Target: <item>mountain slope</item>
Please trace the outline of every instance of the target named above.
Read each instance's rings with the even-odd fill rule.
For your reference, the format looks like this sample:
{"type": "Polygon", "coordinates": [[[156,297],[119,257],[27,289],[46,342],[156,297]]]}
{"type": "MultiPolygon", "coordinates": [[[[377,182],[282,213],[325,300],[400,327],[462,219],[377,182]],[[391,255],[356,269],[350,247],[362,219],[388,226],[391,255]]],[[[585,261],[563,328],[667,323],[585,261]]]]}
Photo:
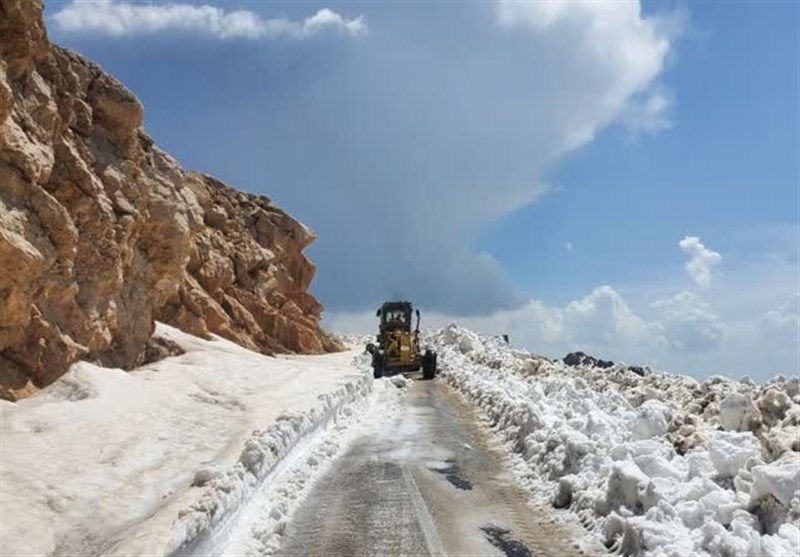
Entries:
{"type": "Polygon", "coordinates": [[[206,175],[185,171],[143,131],[143,106],[134,94],[96,65],[77,54],[49,43],[43,21],[41,0],[0,0],[0,396],[13,399],[25,396],[57,379],[77,358],[129,369],[142,361],[157,318],[199,335],[214,333],[264,353],[287,352],[316,353],[341,349],[319,326],[322,305],[306,291],[316,270],[301,251],[314,240],[314,233],[263,197],[239,192],[206,175]]]}

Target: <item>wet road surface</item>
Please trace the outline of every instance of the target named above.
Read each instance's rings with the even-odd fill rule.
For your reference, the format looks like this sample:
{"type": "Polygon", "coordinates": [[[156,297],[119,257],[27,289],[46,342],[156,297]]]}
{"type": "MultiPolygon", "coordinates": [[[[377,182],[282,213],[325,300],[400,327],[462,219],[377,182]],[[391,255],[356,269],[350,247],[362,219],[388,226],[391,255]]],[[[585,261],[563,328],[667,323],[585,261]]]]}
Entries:
{"type": "Polygon", "coordinates": [[[570,540],[568,528],[553,519],[552,511],[529,507],[527,494],[507,475],[503,451],[476,423],[475,414],[447,387],[438,381],[411,381],[406,409],[394,419],[375,426],[353,442],[347,451],[316,484],[287,526],[280,556],[314,555],[506,555],[510,557],[544,556],[563,557],[583,555],[570,540]]]}

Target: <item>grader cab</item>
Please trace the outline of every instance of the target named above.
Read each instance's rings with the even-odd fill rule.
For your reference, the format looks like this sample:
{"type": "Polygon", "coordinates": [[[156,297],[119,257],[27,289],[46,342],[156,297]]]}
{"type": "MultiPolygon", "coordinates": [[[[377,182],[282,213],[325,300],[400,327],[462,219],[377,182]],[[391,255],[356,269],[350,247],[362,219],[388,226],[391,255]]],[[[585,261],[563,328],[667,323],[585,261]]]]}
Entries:
{"type": "Polygon", "coordinates": [[[377,344],[368,344],[367,349],[372,355],[373,374],[375,378],[400,372],[410,372],[422,370],[424,379],[433,379],[436,372],[437,354],[430,349],[421,350],[419,339],[419,329],[420,315],[419,310],[412,311],[411,302],[397,301],[384,303],[377,311],[376,316],[380,318],[379,333],[377,337],[377,344]],[[412,318],[416,315],[416,326],[412,332],[412,318]]]}

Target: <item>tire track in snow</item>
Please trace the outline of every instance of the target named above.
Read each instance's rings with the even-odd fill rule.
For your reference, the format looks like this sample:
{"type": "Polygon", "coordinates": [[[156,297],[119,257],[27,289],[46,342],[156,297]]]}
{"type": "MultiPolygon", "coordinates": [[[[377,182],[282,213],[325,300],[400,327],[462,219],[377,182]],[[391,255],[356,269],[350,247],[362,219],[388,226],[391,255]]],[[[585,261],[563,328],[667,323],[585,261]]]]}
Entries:
{"type": "Polygon", "coordinates": [[[402,472],[403,478],[410,495],[418,521],[425,539],[428,550],[431,555],[445,555],[443,546],[438,534],[436,526],[432,517],[423,499],[419,489],[408,466],[402,466],[402,472]]]}

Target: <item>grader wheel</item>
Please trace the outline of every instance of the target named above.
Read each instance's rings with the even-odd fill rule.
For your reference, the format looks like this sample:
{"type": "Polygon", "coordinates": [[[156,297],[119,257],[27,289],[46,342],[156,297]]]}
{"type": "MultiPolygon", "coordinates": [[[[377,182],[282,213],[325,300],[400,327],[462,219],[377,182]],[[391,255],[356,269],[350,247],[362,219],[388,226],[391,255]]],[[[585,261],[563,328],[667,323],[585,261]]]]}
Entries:
{"type": "Polygon", "coordinates": [[[428,380],[432,380],[436,374],[437,354],[429,350],[427,350],[423,356],[422,364],[423,372],[423,379],[428,380]]]}
{"type": "Polygon", "coordinates": [[[385,363],[385,353],[379,350],[375,350],[373,353],[372,363],[373,371],[373,375],[374,379],[378,379],[382,377],[384,373],[385,363]]]}

